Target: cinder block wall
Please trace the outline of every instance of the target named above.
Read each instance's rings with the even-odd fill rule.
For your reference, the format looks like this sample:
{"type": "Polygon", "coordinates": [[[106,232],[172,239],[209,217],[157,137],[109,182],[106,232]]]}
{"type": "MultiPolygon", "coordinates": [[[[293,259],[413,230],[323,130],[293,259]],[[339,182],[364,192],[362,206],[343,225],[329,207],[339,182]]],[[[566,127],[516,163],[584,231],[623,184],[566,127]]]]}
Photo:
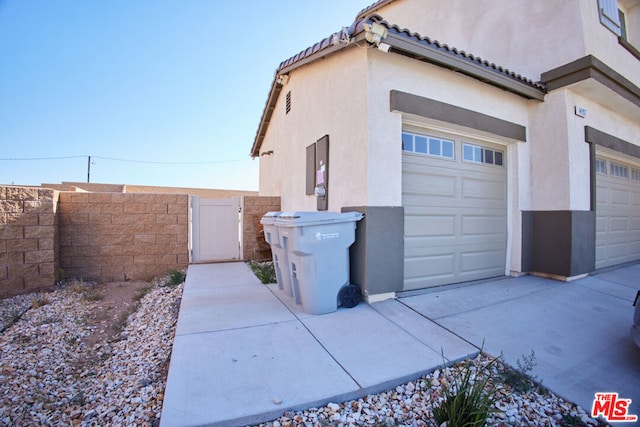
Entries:
{"type": "Polygon", "coordinates": [[[0,299],[34,291],[54,288],[58,260],[56,255],[57,237],[56,209],[59,193],[50,189],[8,186],[0,186],[0,299]]]}
{"type": "Polygon", "coordinates": [[[171,194],[95,193],[61,192],[59,200],[59,243],[60,267],[67,276],[100,281],[147,280],[165,273],[169,269],[185,269],[188,264],[188,195],[171,194]]]}
{"type": "Polygon", "coordinates": [[[243,258],[246,260],[252,260],[259,261],[270,260],[272,256],[269,244],[265,240],[263,227],[260,221],[264,214],[271,211],[279,211],[281,204],[280,197],[272,197],[244,196],[244,225],[243,229],[244,237],[244,249],[243,258]]]}

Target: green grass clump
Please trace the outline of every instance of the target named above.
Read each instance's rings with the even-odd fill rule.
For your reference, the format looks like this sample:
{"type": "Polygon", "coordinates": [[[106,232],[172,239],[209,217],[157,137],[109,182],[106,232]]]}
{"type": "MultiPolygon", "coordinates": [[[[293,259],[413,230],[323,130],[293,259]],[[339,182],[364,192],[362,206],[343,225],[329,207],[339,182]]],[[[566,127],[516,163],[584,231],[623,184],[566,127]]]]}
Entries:
{"type": "Polygon", "coordinates": [[[271,284],[277,282],[276,277],[274,266],[272,261],[259,262],[257,261],[249,261],[248,265],[249,267],[263,284],[271,284]]]}
{"type": "Polygon", "coordinates": [[[167,277],[163,285],[169,287],[174,287],[186,281],[186,272],[182,270],[169,270],[167,273],[167,277]]]}
{"type": "Polygon", "coordinates": [[[454,368],[454,374],[452,382],[443,390],[445,399],[433,411],[437,425],[441,425],[446,422],[446,427],[477,427],[484,426],[490,413],[498,411],[495,407],[497,386],[492,377],[492,369],[499,359],[495,358],[486,364],[469,361],[463,362],[454,368]]]}

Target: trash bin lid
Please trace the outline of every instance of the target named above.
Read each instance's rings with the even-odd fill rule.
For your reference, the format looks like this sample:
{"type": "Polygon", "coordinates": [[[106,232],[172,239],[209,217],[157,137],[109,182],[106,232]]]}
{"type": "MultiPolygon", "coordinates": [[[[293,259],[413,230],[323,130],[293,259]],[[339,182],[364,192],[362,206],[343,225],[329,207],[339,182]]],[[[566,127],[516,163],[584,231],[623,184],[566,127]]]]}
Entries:
{"type": "Polygon", "coordinates": [[[363,214],[359,212],[347,212],[343,213],[329,212],[316,212],[312,211],[308,212],[302,211],[294,211],[290,212],[282,212],[280,216],[277,218],[276,223],[278,226],[289,227],[293,227],[309,225],[316,225],[349,222],[356,222],[363,218],[363,214]]]}
{"type": "Polygon", "coordinates": [[[277,212],[268,212],[261,217],[260,223],[264,225],[264,224],[268,224],[269,225],[274,224],[276,219],[283,213],[279,212],[275,211],[277,212]]]}

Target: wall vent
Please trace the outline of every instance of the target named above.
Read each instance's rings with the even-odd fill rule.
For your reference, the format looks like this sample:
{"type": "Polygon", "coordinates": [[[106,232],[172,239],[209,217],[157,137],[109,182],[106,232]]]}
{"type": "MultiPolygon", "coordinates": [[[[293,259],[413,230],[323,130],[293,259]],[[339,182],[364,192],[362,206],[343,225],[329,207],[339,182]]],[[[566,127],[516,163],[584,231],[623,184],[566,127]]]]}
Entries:
{"type": "Polygon", "coordinates": [[[285,111],[287,115],[291,110],[291,91],[288,91],[286,94],[286,100],[285,111]]]}

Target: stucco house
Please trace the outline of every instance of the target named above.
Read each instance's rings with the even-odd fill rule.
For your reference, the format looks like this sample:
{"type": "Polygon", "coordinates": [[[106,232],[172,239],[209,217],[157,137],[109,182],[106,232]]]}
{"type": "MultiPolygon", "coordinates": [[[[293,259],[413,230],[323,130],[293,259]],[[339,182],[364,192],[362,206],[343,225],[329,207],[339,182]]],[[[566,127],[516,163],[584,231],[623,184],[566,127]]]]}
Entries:
{"type": "Polygon", "coordinates": [[[351,281],[360,285],[368,301],[392,297],[395,293],[500,276],[533,273],[569,280],[605,267],[640,260],[640,0],[448,0],[380,0],[359,13],[352,24],[279,64],[250,154],[260,159],[260,196],[281,196],[282,210],[362,211],[366,216],[358,225],[356,244],[352,248],[351,281]]]}

